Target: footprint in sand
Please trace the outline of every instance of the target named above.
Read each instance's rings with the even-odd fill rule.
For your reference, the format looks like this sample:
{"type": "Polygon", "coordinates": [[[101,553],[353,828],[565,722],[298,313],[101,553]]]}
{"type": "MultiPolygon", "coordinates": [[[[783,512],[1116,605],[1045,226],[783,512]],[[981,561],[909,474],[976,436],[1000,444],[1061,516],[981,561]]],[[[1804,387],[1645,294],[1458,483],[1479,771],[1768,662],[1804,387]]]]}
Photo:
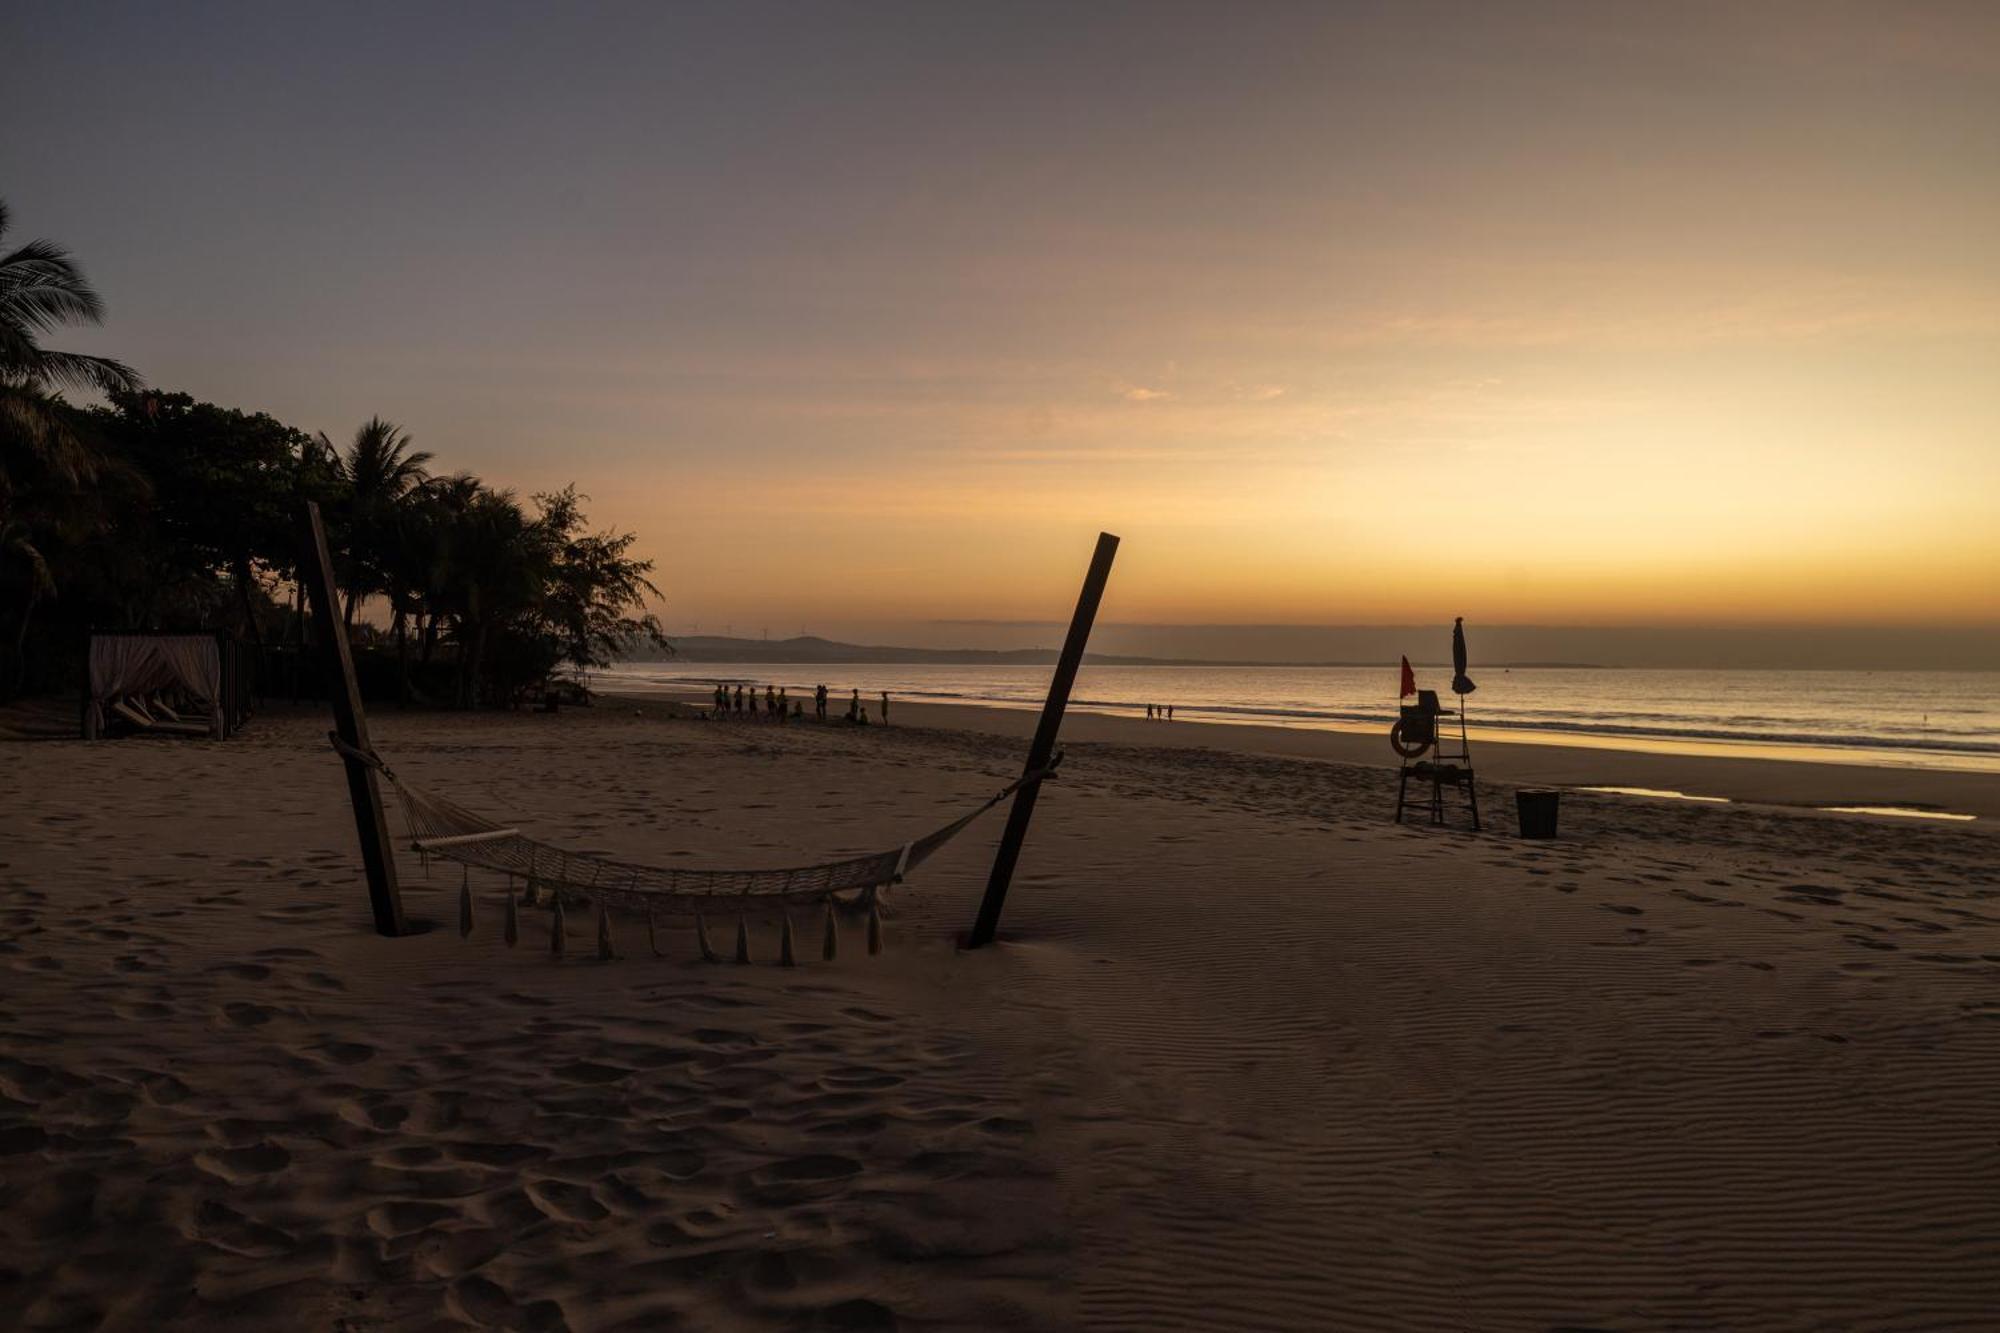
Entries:
{"type": "Polygon", "coordinates": [[[460,1209],[444,1204],[405,1200],[399,1200],[376,1206],[368,1210],[366,1217],[367,1224],[374,1233],[387,1240],[427,1230],[443,1222],[462,1217],[460,1209]]]}
{"type": "Polygon", "coordinates": [[[474,1275],[455,1281],[448,1290],[447,1306],[454,1316],[479,1326],[522,1330],[522,1333],[550,1333],[554,1330],[567,1330],[568,1324],[558,1303],[549,1299],[517,1304],[504,1288],[487,1278],[474,1275]]]}
{"type": "Polygon", "coordinates": [[[828,1070],[819,1080],[821,1086],[831,1090],[879,1090],[897,1086],[907,1081],[903,1076],[872,1068],[855,1066],[843,1066],[828,1070]]]}
{"type": "Polygon", "coordinates": [[[543,1215],[554,1221],[565,1223],[586,1223],[599,1221],[609,1215],[609,1210],[599,1201],[588,1187],[561,1180],[543,1180],[529,1183],[526,1188],[527,1197],[543,1215]]]}
{"type": "Polygon", "coordinates": [[[197,1152],[194,1160],[198,1167],[232,1184],[239,1184],[284,1170],[292,1161],[290,1153],[280,1145],[266,1141],[249,1146],[197,1152]]]}
{"type": "Polygon", "coordinates": [[[290,1233],[253,1220],[218,1201],[207,1200],[198,1205],[191,1227],[186,1232],[189,1238],[234,1255],[252,1259],[273,1258],[288,1255],[296,1249],[296,1240],[290,1233]]]}
{"type": "Polygon", "coordinates": [[[831,1154],[814,1154],[779,1161],[754,1173],[760,1181],[791,1184],[804,1183],[809,1184],[844,1180],[859,1174],[862,1165],[853,1159],[831,1154]]]}
{"type": "Polygon", "coordinates": [[[243,1028],[262,1026],[276,1016],[277,1011],[267,1006],[238,1001],[226,1004],[221,1012],[224,1019],[235,1026],[243,1028]]]}
{"type": "Polygon", "coordinates": [[[394,1103],[382,1102],[363,1103],[354,1101],[345,1101],[338,1106],[337,1113],[341,1119],[360,1128],[383,1130],[393,1129],[402,1124],[409,1116],[408,1108],[394,1103]]]}
{"type": "Polygon", "coordinates": [[[442,1145],[445,1156],[452,1160],[487,1167],[506,1167],[547,1156],[547,1149],[533,1144],[508,1142],[449,1141],[442,1145]]]}
{"type": "Polygon", "coordinates": [[[327,1041],[313,1048],[315,1052],[334,1064],[342,1066],[352,1066],[367,1062],[375,1056],[377,1049],[364,1043],[353,1042],[327,1041]]]}
{"type": "Polygon", "coordinates": [[[635,1073],[632,1069],[586,1061],[575,1061],[557,1067],[551,1071],[555,1076],[569,1082],[587,1085],[603,1085],[621,1081],[635,1073]]]}

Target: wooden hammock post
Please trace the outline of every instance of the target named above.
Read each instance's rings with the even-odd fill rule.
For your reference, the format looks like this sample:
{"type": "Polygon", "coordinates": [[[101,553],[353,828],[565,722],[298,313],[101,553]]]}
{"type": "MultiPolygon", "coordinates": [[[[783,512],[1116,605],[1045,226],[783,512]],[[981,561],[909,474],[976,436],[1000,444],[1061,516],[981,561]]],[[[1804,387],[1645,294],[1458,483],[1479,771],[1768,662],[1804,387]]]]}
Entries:
{"type": "MultiPolygon", "coordinates": [[[[361,753],[372,753],[351,652],[341,619],[329,551],[317,503],[308,501],[301,528],[299,578],[311,601],[317,632],[322,642],[337,733],[344,744],[361,753]]],[[[387,937],[401,936],[406,928],[390,838],[374,768],[356,758],[343,756],[377,932],[387,937]]]]}
{"type": "MultiPolygon", "coordinates": [[[[1023,776],[1039,773],[1050,762],[1070,694],[1101,599],[1120,538],[1108,533],[1100,533],[1027,759],[1023,776]]],[[[967,949],[982,947],[994,940],[1004,902],[1042,783],[1027,782],[1016,792],[975,924],[964,942],[967,949]]]]}

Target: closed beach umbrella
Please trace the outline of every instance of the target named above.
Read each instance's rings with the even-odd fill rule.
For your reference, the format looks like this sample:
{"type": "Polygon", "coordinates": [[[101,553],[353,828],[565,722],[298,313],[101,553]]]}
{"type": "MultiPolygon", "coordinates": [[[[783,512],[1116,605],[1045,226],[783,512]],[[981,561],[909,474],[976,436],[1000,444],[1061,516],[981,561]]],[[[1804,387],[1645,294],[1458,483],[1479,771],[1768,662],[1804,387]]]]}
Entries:
{"type": "Polygon", "coordinates": [[[1454,677],[1452,683],[1452,690],[1459,695],[1470,694],[1477,686],[1466,676],[1467,652],[1463,628],[1463,621],[1460,617],[1455,619],[1452,641],[1452,646],[1454,677]]]}

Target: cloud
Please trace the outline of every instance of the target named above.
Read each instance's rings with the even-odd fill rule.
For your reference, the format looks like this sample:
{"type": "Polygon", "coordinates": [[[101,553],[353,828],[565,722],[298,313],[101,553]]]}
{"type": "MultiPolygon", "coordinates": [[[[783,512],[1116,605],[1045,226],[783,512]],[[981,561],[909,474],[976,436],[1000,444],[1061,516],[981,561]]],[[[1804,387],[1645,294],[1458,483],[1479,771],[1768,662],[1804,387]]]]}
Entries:
{"type": "Polygon", "coordinates": [[[1119,394],[1128,402],[1148,402],[1158,400],[1170,399],[1173,395],[1168,391],[1127,384],[1118,386],[1119,394]]]}

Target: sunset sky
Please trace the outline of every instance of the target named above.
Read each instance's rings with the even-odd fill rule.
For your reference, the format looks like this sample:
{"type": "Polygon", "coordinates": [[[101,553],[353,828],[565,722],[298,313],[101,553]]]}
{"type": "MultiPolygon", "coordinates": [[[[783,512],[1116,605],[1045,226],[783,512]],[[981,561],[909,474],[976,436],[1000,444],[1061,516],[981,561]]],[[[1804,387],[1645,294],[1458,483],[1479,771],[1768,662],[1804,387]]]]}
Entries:
{"type": "Polygon", "coordinates": [[[1125,537],[1105,616],[1140,622],[1385,622],[1995,624],[2000,601],[2000,5],[1824,3],[1744,5],[1472,4],[444,6],[9,4],[0,20],[0,185],[21,233],[71,245],[112,307],[106,328],[51,341],[130,360],[151,382],[346,438],[371,413],[400,422],[443,462],[526,492],[577,481],[599,521],[635,530],[659,566],[670,628],[832,632],[859,622],[1061,616],[1100,527],[1125,537]]]}

